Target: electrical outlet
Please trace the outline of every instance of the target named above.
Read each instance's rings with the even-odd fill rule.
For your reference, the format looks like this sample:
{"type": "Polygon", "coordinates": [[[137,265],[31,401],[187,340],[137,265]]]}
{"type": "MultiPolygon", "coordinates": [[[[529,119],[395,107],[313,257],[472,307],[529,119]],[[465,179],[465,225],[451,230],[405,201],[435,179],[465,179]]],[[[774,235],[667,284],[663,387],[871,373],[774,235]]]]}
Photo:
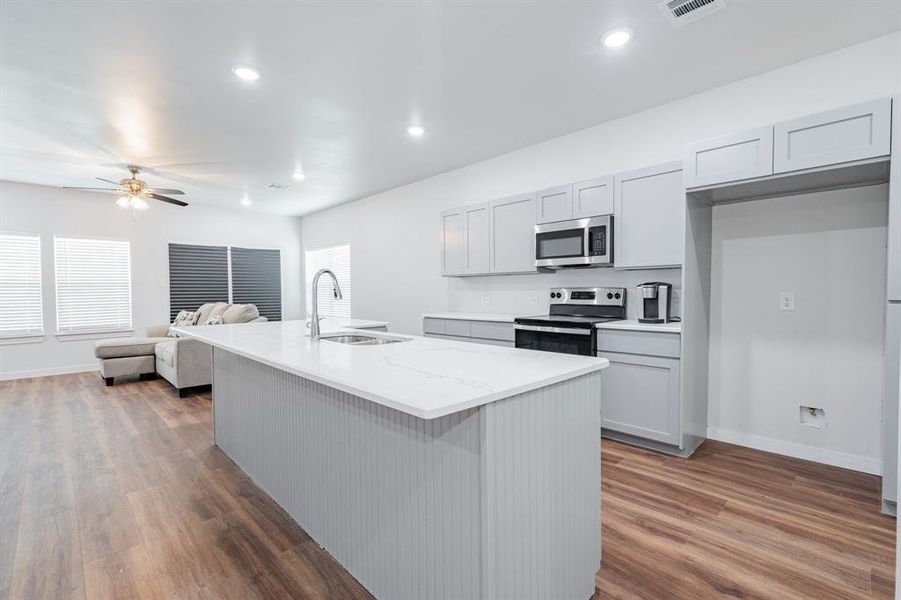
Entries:
{"type": "Polygon", "coordinates": [[[481,299],[482,304],[490,304],[490,297],[486,296],[483,296],[481,299]]]}
{"type": "Polygon", "coordinates": [[[779,296],[779,311],[795,311],[795,297],[794,292],[782,292],[779,296]]]}

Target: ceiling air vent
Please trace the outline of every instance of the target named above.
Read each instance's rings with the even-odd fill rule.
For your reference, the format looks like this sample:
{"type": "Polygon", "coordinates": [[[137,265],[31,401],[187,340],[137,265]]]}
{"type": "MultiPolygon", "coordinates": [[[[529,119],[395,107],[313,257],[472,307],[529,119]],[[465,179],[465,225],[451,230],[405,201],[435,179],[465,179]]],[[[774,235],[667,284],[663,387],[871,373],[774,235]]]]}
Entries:
{"type": "Polygon", "coordinates": [[[680,27],[698,20],[701,18],[725,8],[725,0],[671,0],[660,2],[659,6],[665,15],[675,27],[680,27]]]}

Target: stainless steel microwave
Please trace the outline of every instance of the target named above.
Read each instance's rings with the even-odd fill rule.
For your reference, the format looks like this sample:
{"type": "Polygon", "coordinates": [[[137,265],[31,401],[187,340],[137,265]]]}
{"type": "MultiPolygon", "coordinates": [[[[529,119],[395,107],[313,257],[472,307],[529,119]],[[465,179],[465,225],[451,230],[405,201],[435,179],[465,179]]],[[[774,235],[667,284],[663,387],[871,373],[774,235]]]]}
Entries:
{"type": "Polygon", "coordinates": [[[578,267],[605,266],[613,266],[613,215],[535,225],[535,267],[555,269],[578,267]]]}

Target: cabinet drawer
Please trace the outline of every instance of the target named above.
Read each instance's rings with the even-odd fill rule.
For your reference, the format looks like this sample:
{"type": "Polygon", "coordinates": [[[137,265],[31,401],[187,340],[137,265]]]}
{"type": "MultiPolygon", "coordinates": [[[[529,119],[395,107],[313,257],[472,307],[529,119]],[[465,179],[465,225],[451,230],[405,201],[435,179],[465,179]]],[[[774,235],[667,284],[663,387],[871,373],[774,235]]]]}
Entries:
{"type": "Polygon", "coordinates": [[[470,322],[463,320],[455,320],[449,319],[445,321],[445,335],[466,337],[470,337],[470,322]]]}
{"type": "Polygon", "coordinates": [[[471,338],[467,340],[473,343],[480,344],[495,346],[508,347],[512,348],[515,347],[515,342],[511,341],[501,340],[471,338]]]}
{"type": "Polygon", "coordinates": [[[515,331],[512,323],[500,323],[492,322],[472,321],[470,324],[470,333],[471,337],[492,340],[515,341],[515,331]]]}
{"type": "Polygon", "coordinates": [[[700,187],[770,175],[773,173],[773,126],[768,126],[695,143],[687,147],[684,163],[684,180],[686,188],[700,187]]]}
{"type": "Polygon", "coordinates": [[[780,173],[890,155],[891,99],[883,99],[833,110],[779,123],[774,126],[774,173],[780,173]]]}
{"type": "Polygon", "coordinates": [[[599,355],[605,355],[609,352],[676,358],[680,357],[681,336],[677,333],[664,333],[637,331],[624,331],[599,329],[597,337],[597,347],[599,355]]]}
{"type": "Polygon", "coordinates": [[[424,334],[445,334],[446,330],[446,321],[442,319],[430,318],[423,318],[423,330],[424,334]]]}
{"type": "Polygon", "coordinates": [[[602,428],[678,446],[681,445],[681,417],[679,360],[675,359],[610,353],[604,356],[610,361],[610,366],[603,372],[601,404],[602,428]]]}

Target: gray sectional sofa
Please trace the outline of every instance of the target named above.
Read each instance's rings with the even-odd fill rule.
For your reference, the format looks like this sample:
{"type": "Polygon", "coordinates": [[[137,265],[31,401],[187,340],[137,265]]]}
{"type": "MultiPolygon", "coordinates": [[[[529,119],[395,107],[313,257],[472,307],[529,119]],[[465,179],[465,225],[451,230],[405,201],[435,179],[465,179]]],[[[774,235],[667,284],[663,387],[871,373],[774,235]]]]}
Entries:
{"type": "MultiPolygon", "coordinates": [[[[170,325],[161,325],[148,328],[146,337],[112,338],[95,342],[95,355],[99,362],[99,370],[107,385],[113,385],[116,377],[137,375],[143,378],[157,374],[163,377],[179,391],[180,397],[184,397],[191,389],[211,385],[211,354],[209,346],[192,339],[170,336],[170,325]]],[[[220,318],[223,324],[266,322],[266,317],[260,316],[256,306],[248,304],[208,303],[198,309],[196,323],[204,324],[214,317],[220,318]]]]}

